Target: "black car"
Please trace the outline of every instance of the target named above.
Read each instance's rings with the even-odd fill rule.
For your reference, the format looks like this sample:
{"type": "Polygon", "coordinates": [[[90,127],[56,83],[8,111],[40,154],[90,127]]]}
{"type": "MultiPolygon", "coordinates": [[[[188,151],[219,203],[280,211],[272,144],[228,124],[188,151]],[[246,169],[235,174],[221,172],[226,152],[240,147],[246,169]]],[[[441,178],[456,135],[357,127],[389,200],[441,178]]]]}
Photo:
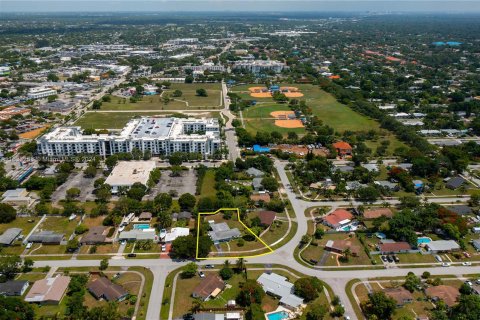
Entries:
{"type": "Polygon", "coordinates": [[[386,256],[386,257],[388,261],[388,262],[392,263],[394,261],[392,257],[390,256],[386,256]]]}
{"type": "Polygon", "coordinates": [[[134,253],[130,253],[126,256],[129,257],[135,257],[138,256],[134,253]]]}
{"type": "Polygon", "coordinates": [[[399,263],[400,261],[401,260],[397,257],[399,256],[394,255],[393,258],[396,263],[399,263]]]}
{"type": "Polygon", "coordinates": [[[383,262],[387,262],[387,257],[383,255],[382,254],[381,258],[383,262]]]}

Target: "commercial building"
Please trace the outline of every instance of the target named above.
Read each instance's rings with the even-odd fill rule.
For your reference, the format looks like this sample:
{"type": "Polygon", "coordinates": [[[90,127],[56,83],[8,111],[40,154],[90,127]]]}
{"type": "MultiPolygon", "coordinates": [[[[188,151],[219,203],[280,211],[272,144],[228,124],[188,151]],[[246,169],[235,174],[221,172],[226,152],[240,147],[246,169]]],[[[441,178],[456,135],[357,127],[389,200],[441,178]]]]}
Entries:
{"type": "Polygon", "coordinates": [[[27,97],[30,99],[38,99],[45,98],[49,96],[56,95],[57,93],[57,91],[53,89],[44,87],[38,87],[36,88],[31,88],[27,94],[27,97]]]}
{"type": "Polygon", "coordinates": [[[112,187],[112,193],[117,193],[120,188],[124,188],[129,189],[132,185],[136,183],[140,183],[146,186],[150,176],[151,171],[155,170],[155,161],[120,161],[115,167],[105,181],[105,183],[112,187]]]}
{"type": "Polygon", "coordinates": [[[58,275],[58,276],[50,278],[39,280],[35,282],[25,298],[25,302],[43,303],[48,304],[59,304],[61,301],[68,287],[71,278],[67,276],[58,275]]]}
{"type": "Polygon", "coordinates": [[[16,207],[24,206],[28,207],[35,201],[30,197],[28,195],[28,191],[24,188],[18,188],[13,190],[8,190],[2,195],[2,199],[1,202],[13,206],[18,206],[16,207]]]}
{"type": "Polygon", "coordinates": [[[233,69],[242,69],[247,70],[250,72],[258,74],[259,73],[263,73],[267,71],[272,71],[276,73],[280,73],[283,69],[287,68],[285,63],[273,60],[255,60],[251,61],[238,61],[234,63],[233,69]]]}
{"type": "Polygon", "coordinates": [[[100,134],[84,135],[80,127],[60,127],[41,137],[38,141],[38,154],[53,157],[66,157],[87,154],[92,154],[102,156],[107,156],[118,153],[131,152],[136,148],[142,152],[149,151],[154,155],[169,155],[175,152],[200,153],[205,156],[214,154],[221,147],[220,127],[217,119],[192,119],[143,117],[143,118],[131,120],[122,130],[119,135],[100,134]]]}

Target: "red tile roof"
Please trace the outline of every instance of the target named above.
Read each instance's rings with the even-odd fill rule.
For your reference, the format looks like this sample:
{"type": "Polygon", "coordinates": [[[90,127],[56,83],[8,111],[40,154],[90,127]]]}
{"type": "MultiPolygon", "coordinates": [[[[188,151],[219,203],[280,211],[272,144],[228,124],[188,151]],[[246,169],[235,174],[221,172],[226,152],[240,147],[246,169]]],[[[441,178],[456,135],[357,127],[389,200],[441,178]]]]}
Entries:
{"type": "Polygon", "coordinates": [[[333,147],[337,149],[347,150],[351,150],[352,148],[350,144],[346,142],[340,141],[339,142],[333,143],[333,147]]]}
{"type": "Polygon", "coordinates": [[[331,225],[336,225],[340,222],[344,220],[349,219],[349,220],[353,219],[353,215],[348,211],[344,209],[338,209],[333,212],[325,217],[324,216],[324,221],[331,225]]]}

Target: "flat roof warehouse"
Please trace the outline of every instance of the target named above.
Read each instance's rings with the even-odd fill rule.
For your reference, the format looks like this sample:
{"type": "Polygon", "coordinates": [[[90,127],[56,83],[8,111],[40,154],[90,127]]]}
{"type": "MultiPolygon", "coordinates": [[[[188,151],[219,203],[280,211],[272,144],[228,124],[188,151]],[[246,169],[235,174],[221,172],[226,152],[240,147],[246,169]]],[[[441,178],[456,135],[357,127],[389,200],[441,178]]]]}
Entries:
{"type": "Polygon", "coordinates": [[[105,183],[111,186],[115,189],[116,187],[123,186],[130,186],[137,182],[146,185],[150,176],[150,172],[155,168],[155,161],[121,161],[115,167],[107,178],[105,183]]]}

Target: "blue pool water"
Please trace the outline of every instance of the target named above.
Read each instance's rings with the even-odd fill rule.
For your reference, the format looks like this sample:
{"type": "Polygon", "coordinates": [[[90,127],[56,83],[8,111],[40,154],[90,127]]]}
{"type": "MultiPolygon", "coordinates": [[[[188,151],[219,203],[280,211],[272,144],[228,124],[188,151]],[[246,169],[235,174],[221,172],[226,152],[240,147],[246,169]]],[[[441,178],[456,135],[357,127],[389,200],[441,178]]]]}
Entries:
{"type": "Polygon", "coordinates": [[[133,227],[133,229],[149,229],[150,227],[150,225],[148,224],[135,224],[133,227]]]}
{"type": "Polygon", "coordinates": [[[270,320],[281,320],[288,319],[288,313],[284,311],[279,311],[281,312],[271,313],[273,314],[268,314],[267,317],[270,320]]]}
{"type": "Polygon", "coordinates": [[[432,241],[432,239],[428,237],[419,237],[417,240],[417,244],[419,245],[428,243],[432,241]]]}

